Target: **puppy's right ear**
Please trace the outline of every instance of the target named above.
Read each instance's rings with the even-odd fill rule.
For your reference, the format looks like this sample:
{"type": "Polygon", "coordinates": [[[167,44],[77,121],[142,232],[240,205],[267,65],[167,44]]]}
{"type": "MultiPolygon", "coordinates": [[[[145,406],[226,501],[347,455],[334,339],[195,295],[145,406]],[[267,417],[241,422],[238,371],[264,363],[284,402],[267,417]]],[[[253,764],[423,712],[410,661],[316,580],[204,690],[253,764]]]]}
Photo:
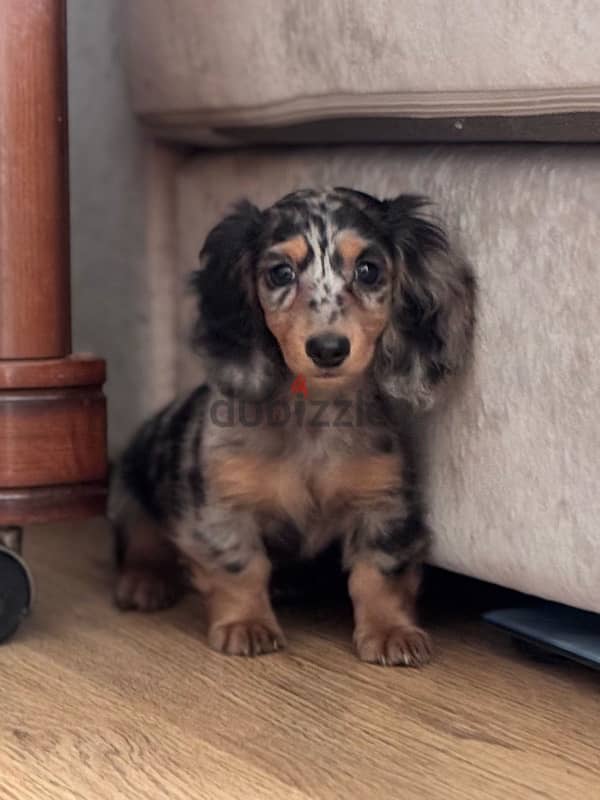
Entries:
{"type": "Polygon", "coordinates": [[[260,243],[265,219],[259,209],[247,201],[243,201],[235,206],[234,210],[210,231],[200,254],[201,268],[191,274],[190,286],[197,295],[198,316],[192,334],[192,346],[197,350],[209,357],[211,376],[226,394],[256,399],[268,393],[272,388],[274,370],[265,355],[269,343],[263,315],[256,296],[255,285],[255,269],[260,250],[260,243]]]}

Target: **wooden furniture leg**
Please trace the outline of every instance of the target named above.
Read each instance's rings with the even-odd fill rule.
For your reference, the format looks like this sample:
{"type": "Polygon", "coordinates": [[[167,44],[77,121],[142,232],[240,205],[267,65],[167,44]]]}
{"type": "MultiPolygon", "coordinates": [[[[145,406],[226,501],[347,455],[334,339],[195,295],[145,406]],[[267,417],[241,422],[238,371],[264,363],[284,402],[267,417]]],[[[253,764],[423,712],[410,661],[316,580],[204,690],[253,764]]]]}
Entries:
{"type": "Polygon", "coordinates": [[[69,220],[66,82],[66,33],[64,0],[2,0],[0,11],[0,527],[103,513],[107,467],[105,402],[102,391],[105,374],[104,362],[89,355],[71,355],[69,267],[69,220]]]}

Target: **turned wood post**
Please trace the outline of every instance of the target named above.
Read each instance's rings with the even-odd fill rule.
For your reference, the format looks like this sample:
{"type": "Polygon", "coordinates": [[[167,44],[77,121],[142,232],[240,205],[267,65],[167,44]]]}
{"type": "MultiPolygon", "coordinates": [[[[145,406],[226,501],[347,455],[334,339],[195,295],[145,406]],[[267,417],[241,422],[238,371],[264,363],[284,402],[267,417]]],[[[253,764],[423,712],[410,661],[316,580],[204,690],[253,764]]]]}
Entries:
{"type": "Polygon", "coordinates": [[[104,362],[90,356],[71,356],[69,266],[69,225],[65,1],[61,0],[2,0],[0,7],[0,526],[99,513],[103,511],[106,473],[106,415],[102,386],[105,376],[104,362]]]}

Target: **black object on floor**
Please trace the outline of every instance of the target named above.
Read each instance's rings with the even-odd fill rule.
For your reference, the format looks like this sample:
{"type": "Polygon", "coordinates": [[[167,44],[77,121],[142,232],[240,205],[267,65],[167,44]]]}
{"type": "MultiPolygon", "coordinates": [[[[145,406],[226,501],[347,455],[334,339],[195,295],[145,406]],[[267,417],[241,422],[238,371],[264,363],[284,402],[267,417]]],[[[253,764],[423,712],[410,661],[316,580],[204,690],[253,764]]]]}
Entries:
{"type": "Polygon", "coordinates": [[[600,615],[559,604],[541,601],[531,606],[499,609],[483,613],[484,620],[508,632],[522,643],[522,647],[528,655],[539,658],[544,654],[568,658],[600,671],[600,615]]]}
{"type": "Polygon", "coordinates": [[[22,619],[28,612],[31,606],[32,598],[32,581],[28,570],[21,558],[15,553],[8,549],[0,546],[0,642],[9,638],[16,630],[22,619]]]}

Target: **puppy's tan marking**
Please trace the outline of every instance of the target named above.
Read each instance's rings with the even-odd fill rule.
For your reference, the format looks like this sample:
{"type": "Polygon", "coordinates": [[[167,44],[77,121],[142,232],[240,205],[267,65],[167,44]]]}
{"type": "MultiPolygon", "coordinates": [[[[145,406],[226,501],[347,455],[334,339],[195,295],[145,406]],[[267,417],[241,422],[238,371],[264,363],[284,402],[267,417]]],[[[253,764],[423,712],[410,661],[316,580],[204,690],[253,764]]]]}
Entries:
{"type": "Polygon", "coordinates": [[[337,500],[346,504],[365,506],[373,503],[379,504],[382,496],[396,491],[402,487],[402,466],[398,456],[394,454],[377,454],[348,458],[334,463],[321,473],[315,490],[319,495],[323,505],[337,500]]]}
{"type": "Polygon", "coordinates": [[[208,473],[210,486],[219,502],[292,520],[302,528],[315,512],[331,514],[339,508],[380,506],[387,496],[394,498],[397,491],[402,485],[402,465],[396,454],[367,455],[342,459],[333,458],[311,464],[300,465],[296,459],[262,457],[256,454],[248,453],[219,458],[211,463],[208,473]]]}
{"type": "Polygon", "coordinates": [[[239,574],[218,570],[208,570],[198,564],[193,564],[191,570],[193,584],[204,597],[208,619],[208,642],[211,648],[229,655],[255,656],[272,652],[284,647],[285,640],[272,609],[268,591],[271,568],[269,560],[262,554],[257,554],[239,574]]]}
{"type": "Polygon", "coordinates": [[[314,322],[306,307],[298,307],[297,303],[294,314],[286,310],[276,310],[264,309],[266,324],[278,341],[289,369],[295,374],[310,373],[311,363],[306,354],[306,342],[309,336],[314,333],[314,322]]]}
{"type": "Polygon", "coordinates": [[[311,504],[311,499],[305,482],[299,477],[297,464],[292,460],[267,458],[254,453],[247,453],[216,459],[208,467],[209,483],[214,489],[220,501],[242,508],[256,509],[290,517],[298,522],[302,521],[305,517],[307,509],[311,504]]]}
{"type": "Polygon", "coordinates": [[[359,256],[368,246],[368,242],[360,236],[354,230],[349,229],[340,232],[336,238],[336,247],[343,260],[345,268],[351,271],[355,264],[356,260],[359,256]]]}
{"type": "Polygon", "coordinates": [[[299,264],[305,259],[308,254],[308,245],[306,240],[303,235],[298,235],[290,239],[279,243],[273,247],[271,252],[279,252],[285,255],[292,260],[295,264],[299,264]]]}
{"type": "Polygon", "coordinates": [[[386,576],[372,563],[362,560],[355,564],[350,574],[349,589],[353,604],[355,621],[354,646],[361,660],[382,665],[420,666],[430,660],[431,646],[428,635],[415,624],[415,603],[420,581],[419,569],[411,566],[400,576],[386,576]]]}
{"type": "MultiPolygon", "coordinates": [[[[378,339],[385,328],[389,318],[389,303],[375,306],[364,307],[355,302],[344,319],[330,329],[350,338],[351,348],[350,355],[338,370],[340,378],[351,379],[364,373],[372,359],[378,339]]],[[[271,311],[265,308],[265,318],[269,328],[278,341],[290,370],[297,374],[305,374],[308,378],[316,369],[306,353],[306,340],[316,332],[314,317],[304,308],[298,308],[293,315],[284,310],[271,311]]]]}

